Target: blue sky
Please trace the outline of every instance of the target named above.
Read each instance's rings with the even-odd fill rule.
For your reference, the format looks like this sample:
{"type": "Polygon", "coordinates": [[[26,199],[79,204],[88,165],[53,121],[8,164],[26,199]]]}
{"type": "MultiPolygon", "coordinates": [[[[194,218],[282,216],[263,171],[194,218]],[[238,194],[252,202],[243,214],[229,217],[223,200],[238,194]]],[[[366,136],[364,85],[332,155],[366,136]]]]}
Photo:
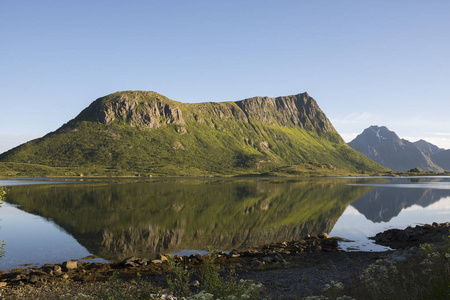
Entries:
{"type": "Polygon", "coordinates": [[[180,102],[233,101],[255,96],[284,96],[307,91],[318,103],[347,142],[371,125],[384,125],[402,137],[413,141],[422,138],[444,148],[450,148],[450,19],[450,1],[443,0],[421,1],[408,0],[384,1],[183,1],[45,1],[1,0],[0,5],[0,100],[2,115],[0,119],[0,153],[29,140],[53,131],[74,117],[97,98],[120,90],[152,90],[180,102]]]}

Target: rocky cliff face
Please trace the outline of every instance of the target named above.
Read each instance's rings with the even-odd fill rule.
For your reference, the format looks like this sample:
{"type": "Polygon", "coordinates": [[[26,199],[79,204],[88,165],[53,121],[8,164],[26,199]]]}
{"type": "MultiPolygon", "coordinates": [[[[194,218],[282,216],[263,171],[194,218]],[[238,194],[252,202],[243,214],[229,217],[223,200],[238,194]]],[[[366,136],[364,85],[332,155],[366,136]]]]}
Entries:
{"type": "Polygon", "coordinates": [[[442,171],[442,169],[431,161],[430,157],[426,155],[412,143],[406,140],[399,138],[396,133],[383,126],[371,126],[365,130],[352,141],[348,145],[359,152],[378,163],[390,169],[398,171],[407,171],[414,168],[418,168],[424,171],[442,171]]]}
{"type": "Polygon", "coordinates": [[[257,97],[235,102],[242,110],[250,120],[257,120],[269,125],[280,125],[286,127],[298,126],[303,129],[310,130],[314,130],[318,132],[335,131],[331,123],[319,107],[316,101],[306,93],[296,95],[276,98],[262,97],[257,97]]]}
{"type": "Polygon", "coordinates": [[[293,127],[297,126],[303,129],[320,132],[335,131],[331,123],[319,107],[316,101],[306,93],[278,98],[256,97],[235,102],[188,104],[173,101],[154,92],[119,92],[96,100],[74,120],[86,120],[109,124],[120,121],[127,123],[131,126],[141,126],[151,128],[158,128],[164,125],[170,124],[185,125],[185,119],[193,119],[202,124],[207,119],[214,123],[214,119],[232,121],[242,121],[247,123],[258,122],[273,126],[293,127]]]}
{"type": "Polygon", "coordinates": [[[167,124],[172,124],[185,125],[182,112],[177,103],[166,98],[154,92],[131,92],[129,93],[117,93],[98,99],[94,102],[78,116],[75,120],[86,120],[98,122],[105,124],[110,124],[116,121],[120,121],[128,123],[131,127],[141,126],[149,128],[158,128],[167,124]]]}

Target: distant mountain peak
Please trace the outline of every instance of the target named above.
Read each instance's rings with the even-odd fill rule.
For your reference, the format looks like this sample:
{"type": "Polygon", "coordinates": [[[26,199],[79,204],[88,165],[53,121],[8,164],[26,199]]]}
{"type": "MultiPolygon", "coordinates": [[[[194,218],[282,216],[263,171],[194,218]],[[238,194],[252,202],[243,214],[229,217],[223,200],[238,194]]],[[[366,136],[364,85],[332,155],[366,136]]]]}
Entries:
{"type": "MultiPolygon", "coordinates": [[[[400,171],[407,171],[414,168],[418,168],[424,171],[436,171],[441,172],[442,168],[433,163],[430,157],[430,155],[425,153],[413,143],[399,137],[395,132],[391,131],[386,126],[377,126],[373,125],[365,130],[347,145],[363,154],[369,158],[382,165],[393,170],[400,171]]],[[[426,145],[430,147],[431,143],[426,145]]]]}
{"type": "Polygon", "coordinates": [[[379,132],[382,130],[387,130],[387,128],[385,127],[371,126],[369,129],[373,131],[378,139],[379,143],[380,142],[383,140],[387,140],[388,138],[381,135],[384,134],[379,132]]]}

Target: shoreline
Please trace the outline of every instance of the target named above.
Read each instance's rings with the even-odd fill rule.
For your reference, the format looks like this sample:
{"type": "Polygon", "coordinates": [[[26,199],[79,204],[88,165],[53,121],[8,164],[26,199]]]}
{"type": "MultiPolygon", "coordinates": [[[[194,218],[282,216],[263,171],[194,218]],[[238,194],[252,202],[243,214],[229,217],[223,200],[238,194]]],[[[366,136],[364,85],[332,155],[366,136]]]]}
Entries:
{"type": "MultiPolygon", "coordinates": [[[[437,248],[445,246],[444,238],[450,235],[450,222],[438,224],[434,223],[409,227],[403,230],[393,229],[378,233],[373,239],[378,243],[396,249],[382,252],[370,252],[358,251],[346,252],[338,249],[339,238],[329,237],[326,233],[296,241],[286,241],[258,246],[246,249],[233,250],[229,253],[218,252],[218,257],[215,262],[223,269],[235,268],[237,278],[261,282],[271,296],[282,295],[288,299],[291,294],[303,296],[320,292],[326,281],[345,281],[357,276],[369,265],[379,259],[389,259],[400,262],[412,259],[419,254],[418,248],[420,244],[431,243],[437,248]],[[295,292],[299,287],[301,291],[295,292]]],[[[27,268],[11,270],[12,272],[0,275],[0,295],[6,298],[25,289],[34,291],[37,295],[51,293],[52,288],[65,283],[77,290],[91,289],[106,282],[114,275],[125,281],[133,281],[138,275],[160,289],[167,289],[166,277],[168,273],[167,256],[158,254],[154,259],[132,257],[116,263],[101,263],[70,261],[59,264],[45,265],[39,268],[27,268]]],[[[196,274],[200,273],[206,258],[198,254],[187,256],[173,258],[196,274]]]]}

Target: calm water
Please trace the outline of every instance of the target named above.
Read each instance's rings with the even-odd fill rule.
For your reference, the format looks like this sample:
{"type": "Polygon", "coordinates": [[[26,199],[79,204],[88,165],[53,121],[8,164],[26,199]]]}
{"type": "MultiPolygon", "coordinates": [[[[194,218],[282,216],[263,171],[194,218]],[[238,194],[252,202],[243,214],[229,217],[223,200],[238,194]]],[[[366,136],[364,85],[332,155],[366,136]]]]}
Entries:
{"type": "Polygon", "coordinates": [[[354,241],[340,244],[342,248],[348,250],[357,249],[369,251],[380,251],[386,248],[373,244],[367,237],[389,228],[402,228],[420,223],[443,222],[450,221],[450,177],[428,178],[371,178],[345,178],[302,180],[272,179],[172,179],[143,182],[120,181],[116,182],[68,182],[0,180],[0,185],[9,186],[7,200],[0,209],[0,240],[5,240],[7,254],[0,262],[0,269],[9,269],[24,264],[58,263],[65,260],[82,258],[92,254],[103,260],[115,261],[129,256],[152,257],[157,253],[172,253],[189,249],[204,250],[209,246],[225,250],[284,240],[300,239],[307,234],[328,233],[354,241]]]}

